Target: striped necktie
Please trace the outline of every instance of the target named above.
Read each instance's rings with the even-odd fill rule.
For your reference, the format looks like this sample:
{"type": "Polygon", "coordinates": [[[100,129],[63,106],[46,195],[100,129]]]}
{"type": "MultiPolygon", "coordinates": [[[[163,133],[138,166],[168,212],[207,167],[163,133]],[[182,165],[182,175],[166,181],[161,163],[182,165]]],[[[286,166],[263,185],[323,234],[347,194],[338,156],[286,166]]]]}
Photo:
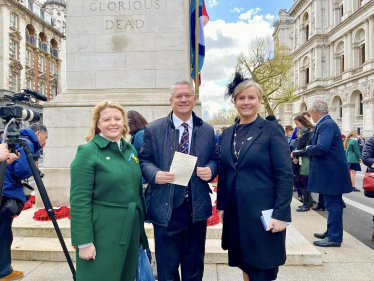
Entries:
{"type": "Polygon", "coordinates": [[[180,142],[180,148],[182,153],[188,154],[189,144],[189,134],[188,125],[187,123],[183,123],[182,126],[184,127],[184,131],[180,142]]]}
{"type": "MultiPolygon", "coordinates": [[[[185,154],[188,154],[189,144],[189,134],[188,125],[187,123],[183,123],[182,125],[184,128],[183,134],[180,141],[180,151],[185,154]]],[[[188,185],[186,188],[185,197],[188,197],[188,185]]]]}

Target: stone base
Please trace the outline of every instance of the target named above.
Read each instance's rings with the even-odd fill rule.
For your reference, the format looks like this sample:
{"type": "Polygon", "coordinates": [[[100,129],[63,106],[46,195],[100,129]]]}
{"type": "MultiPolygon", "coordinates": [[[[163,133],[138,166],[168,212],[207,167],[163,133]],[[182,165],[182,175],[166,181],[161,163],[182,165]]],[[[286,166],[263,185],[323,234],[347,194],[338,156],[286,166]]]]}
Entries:
{"type": "MultiPolygon", "coordinates": [[[[44,103],[44,113],[43,117],[44,123],[47,127],[49,134],[46,147],[44,148],[43,171],[45,174],[44,183],[53,205],[58,206],[69,206],[70,180],[70,165],[76,154],[78,146],[86,143],[85,138],[87,135],[91,124],[92,110],[95,105],[104,100],[116,102],[123,106],[126,111],[135,110],[142,114],[148,122],[167,116],[172,109],[169,102],[170,96],[170,90],[166,88],[164,89],[117,89],[95,90],[69,90],[65,93],[56,97],[53,101],[44,103]]],[[[202,116],[201,102],[197,101],[194,112],[199,116],[202,116]]],[[[43,206],[43,205],[38,194],[36,200],[38,208],[43,206]]]]}

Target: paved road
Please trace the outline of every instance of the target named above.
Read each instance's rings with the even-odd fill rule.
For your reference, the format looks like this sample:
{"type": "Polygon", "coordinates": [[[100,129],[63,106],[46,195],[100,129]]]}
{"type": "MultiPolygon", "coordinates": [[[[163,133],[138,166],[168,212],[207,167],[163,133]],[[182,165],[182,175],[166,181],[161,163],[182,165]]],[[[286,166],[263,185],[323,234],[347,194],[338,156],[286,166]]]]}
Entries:
{"type": "MultiPolygon", "coordinates": [[[[343,213],[344,226],[344,230],[369,247],[374,250],[374,242],[370,239],[373,233],[374,221],[373,223],[374,209],[374,199],[366,197],[365,198],[362,186],[363,179],[366,169],[364,165],[362,165],[362,171],[357,173],[356,180],[356,187],[362,191],[360,192],[353,192],[349,194],[344,194],[343,197],[345,199],[347,206],[343,213]]],[[[327,218],[327,211],[318,211],[319,214],[326,218],[327,218]]],[[[318,194],[313,194],[313,198],[318,202],[318,194]]],[[[297,197],[296,193],[295,191],[294,196],[297,197]]]]}

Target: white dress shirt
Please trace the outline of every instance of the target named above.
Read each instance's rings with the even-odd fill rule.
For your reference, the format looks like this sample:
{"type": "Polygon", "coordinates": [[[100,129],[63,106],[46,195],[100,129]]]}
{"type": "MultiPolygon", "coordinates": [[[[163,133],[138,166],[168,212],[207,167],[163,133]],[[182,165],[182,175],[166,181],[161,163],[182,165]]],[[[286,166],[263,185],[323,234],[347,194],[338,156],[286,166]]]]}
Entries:
{"type": "Polygon", "coordinates": [[[181,125],[184,123],[187,123],[188,125],[189,137],[189,143],[188,154],[190,154],[191,142],[192,138],[193,126],[193,119],[192,114],[189,120],[185,122],[180,119],[174,114],[173,113],[172,118],[173,122],[176,130],[179,130],[179,136],[178,141],[179,139],[178,145],[180,145],[180,141],[183,135],[184,129],[185,128],[181,125]]]}

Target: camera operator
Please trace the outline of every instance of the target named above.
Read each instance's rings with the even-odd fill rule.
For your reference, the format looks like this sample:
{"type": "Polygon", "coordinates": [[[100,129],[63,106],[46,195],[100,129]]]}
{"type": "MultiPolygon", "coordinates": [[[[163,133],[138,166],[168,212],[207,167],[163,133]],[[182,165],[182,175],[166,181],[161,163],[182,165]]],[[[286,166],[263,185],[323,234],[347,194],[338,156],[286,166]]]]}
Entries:
{"type": "MultiPolygon", "coordinates": [[[[11,246],[13,238],[11,229],[14,216],[20,213],[26,200],[21,184],[21,181],[32,176],[32,173],[27,161],[25,152],[22,147],[15,146],[20,155],[20,157],[11,164],[7,166],[4,182],[3,195],[0,207],[0,279],[4,277],[4,280],[16,280],[23,277],[23,272],[13,270],[11,266],[11,246]]],[[[35,122],[30,128],[24,128],[19,131],[21,139],[27,142],[31,152],[33,155],[35,153],[45,146],[48,135],[47,128],[43,125],[35,122]]],[[[0,149],[0,156],[3,151],[0,149]]]]}

